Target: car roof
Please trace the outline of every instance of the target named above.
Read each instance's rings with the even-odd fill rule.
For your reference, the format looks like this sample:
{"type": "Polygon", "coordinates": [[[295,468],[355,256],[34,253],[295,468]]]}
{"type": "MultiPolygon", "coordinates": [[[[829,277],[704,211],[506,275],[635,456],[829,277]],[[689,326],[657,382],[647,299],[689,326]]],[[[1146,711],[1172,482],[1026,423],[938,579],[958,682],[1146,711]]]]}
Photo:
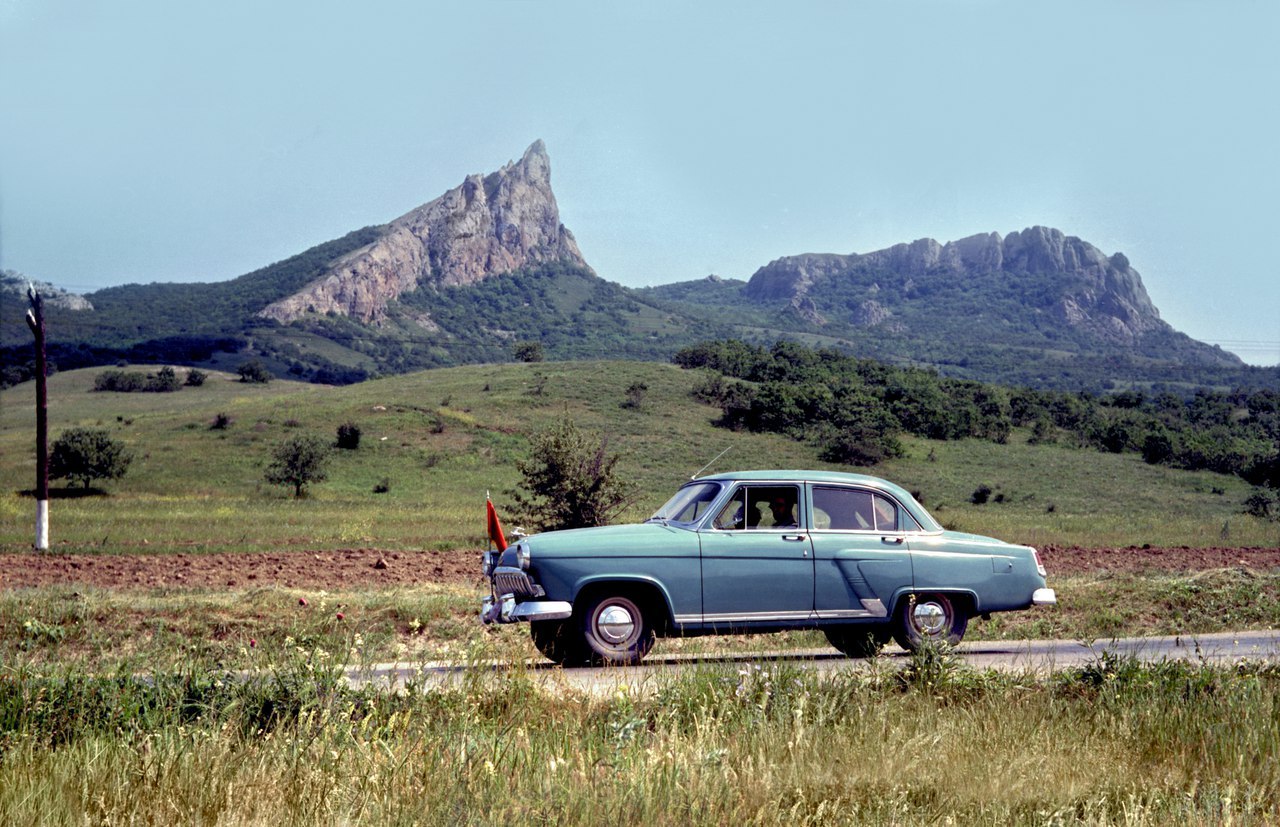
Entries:
{"type": "Polygon", "coordinates": [[[762,481],[832,483],[853,484],[879,488],[910,498],[909,493],[898,485],[878,477],[862,474],[828,471],[798,470],[746,470],[720,473],[697,478],[697,481],[762,481]]]}

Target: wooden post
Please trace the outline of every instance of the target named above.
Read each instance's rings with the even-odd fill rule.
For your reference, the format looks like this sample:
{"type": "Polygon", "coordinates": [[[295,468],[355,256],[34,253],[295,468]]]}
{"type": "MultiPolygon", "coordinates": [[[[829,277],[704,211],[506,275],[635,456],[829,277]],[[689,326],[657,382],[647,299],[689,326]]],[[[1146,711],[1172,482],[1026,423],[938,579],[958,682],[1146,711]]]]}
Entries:
{"type": "Polygon", "coordinates": [[[28,296],[31,303],[26,320],[35,337],[37,408],[37,422],[36,535],[35,548],[41,551],[49,548],[49,467],[48,444],[47,385],[47,370],[43,305],[42,299],[33,286],[28,288],[28,296]]]}

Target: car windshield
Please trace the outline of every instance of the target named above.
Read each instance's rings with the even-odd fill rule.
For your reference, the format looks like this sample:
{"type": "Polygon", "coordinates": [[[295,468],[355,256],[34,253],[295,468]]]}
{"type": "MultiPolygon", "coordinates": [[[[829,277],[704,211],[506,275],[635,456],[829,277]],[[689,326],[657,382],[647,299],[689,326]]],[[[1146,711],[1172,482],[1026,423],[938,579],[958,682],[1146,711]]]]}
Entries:
{"type": "Polygon", "coordinates": [[[655,521],[691,523],[700,519],[707,511],[720,492],[721,484],[712,482],[686,484],[649,519],[655,521]]]}

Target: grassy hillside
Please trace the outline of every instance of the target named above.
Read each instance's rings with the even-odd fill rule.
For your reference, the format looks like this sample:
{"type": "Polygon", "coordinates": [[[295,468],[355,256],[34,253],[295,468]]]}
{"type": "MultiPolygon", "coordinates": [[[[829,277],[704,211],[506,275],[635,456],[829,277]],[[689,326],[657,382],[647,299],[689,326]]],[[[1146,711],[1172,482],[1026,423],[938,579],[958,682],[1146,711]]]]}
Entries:
{"type": "MultiPolygon", "coordinates": [[[[228,374],[213,374],[204,386],[169,394],[117,394],[91,391],[99,368],[61,373],[50,379],[51,436],[75,425],[107,428],[136,455],[128,474],[93,496],[54,498],[51,536],[57,550],[116,552],[351,548],[473,549],[483,545],[483,498],[488,490],[510,524],[514,520],[507,491],[519,482],[514,463],[526,450],[528,434],[567,416],[584,428],[609,435],[610,446],[624,455],[620,468],[639,483],[643,495],[629,516],[645,517],[692,473],[726,447],[731,448],[715,470],[751,467],[835,467],[818,462],[814,449],[780,436],[729,432],[710,424],[719,410],[696,402],[689,394],[698,377],[669,365],[627,361],[483,365],[435,370],[337,388],[278,381],[245,386],[228,374]],[[297,433],[315,433],[332,440],[339,423],[358,423],[363,435],[359,451],[336,451],[329,478],[301,502],[261,479],[274,445],[297,433]],[[640,408],[622,408],[628,386],[640,381],[649,387],[640,408]],[[233,420],[225,431],[209,428],[219,412],[233,420]]],[[[1015,431],[1009,445],[908,439],[906,456],[870,470],[908,486],[947,526],[1033,543],[1204,545],[1280,545],[1280,527],[1239,513],[1250,488],[1237,478],[1147,466],[1140,458],[1026,443],[1026,434],[1015,431]],[[989,485],[1004,501],[973,506],[968,498],[979,485],[989,485]]],[[[34,485],[34,389],[31,382],[0,392],[0,550],[25,550],[32,541],[33,502],[22,493],[34,485]]]]}

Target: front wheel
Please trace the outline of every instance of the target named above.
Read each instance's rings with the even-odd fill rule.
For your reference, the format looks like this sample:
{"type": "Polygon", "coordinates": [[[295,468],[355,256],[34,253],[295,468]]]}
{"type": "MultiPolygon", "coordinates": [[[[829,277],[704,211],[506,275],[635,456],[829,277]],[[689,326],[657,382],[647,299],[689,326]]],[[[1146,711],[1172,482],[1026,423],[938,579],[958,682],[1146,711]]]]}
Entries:
{"type": "Polygon", "coordinates": [[[603,665],[637,665],[652,648],[656,635],[654,629],[639,605],[628,597],[620,595],[605,595],[589,601],[579,619],[581,632],[591,661],[603,665]]]}
{"type": "Polygon", "coordinates": [[[967,626],[968,617],[962,603],[945,594],[931,594],[911,595],[901,601],[895,619],[893,637],[902,648],[912,651],[929,641],[955,646],[962,640],[967,626]]]}

